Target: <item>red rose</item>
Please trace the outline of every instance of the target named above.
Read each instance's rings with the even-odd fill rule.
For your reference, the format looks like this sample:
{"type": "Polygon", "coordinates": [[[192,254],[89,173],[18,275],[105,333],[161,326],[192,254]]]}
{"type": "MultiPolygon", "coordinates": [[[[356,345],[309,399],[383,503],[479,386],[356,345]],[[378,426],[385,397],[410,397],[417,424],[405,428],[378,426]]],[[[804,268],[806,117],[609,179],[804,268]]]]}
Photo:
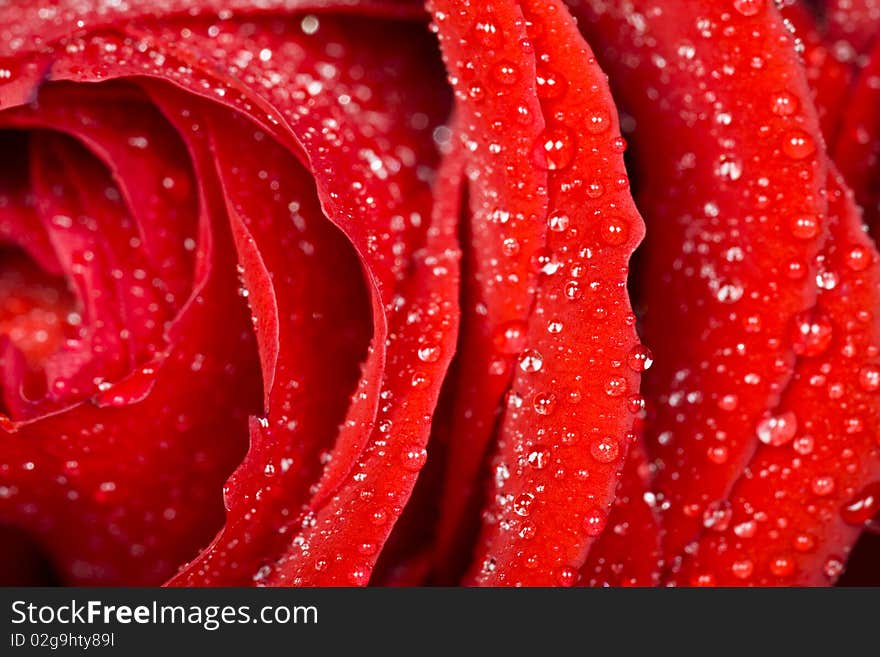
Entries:
{"type": "MultiPolygon", "coordinates": [[[[46,8],[15,1],[0,9],[0,292],[0,549],[6,582],[170,585],[823,585],[837,581],[861,532],[875,523],[880,483],[880,341],[878,253],[862,226],[878,225],[877,7],[871,1],[780,8],[764,0],[627,2],[539,0],[429,3],[383,0],[345,2],[141,0],[124,4],[62,1],[46,8]]],[[[875,577],[853,558],[851,582],[875,577]]]]}

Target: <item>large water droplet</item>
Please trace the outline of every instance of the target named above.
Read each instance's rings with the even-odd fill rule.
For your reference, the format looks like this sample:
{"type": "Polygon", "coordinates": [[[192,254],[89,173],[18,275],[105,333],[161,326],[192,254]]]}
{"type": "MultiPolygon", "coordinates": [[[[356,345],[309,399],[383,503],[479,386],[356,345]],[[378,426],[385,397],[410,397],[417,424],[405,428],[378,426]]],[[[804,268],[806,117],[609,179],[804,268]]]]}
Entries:
{"type": "Polygon", "coordinates": [[[770,99],[771,107],[771,111],[778,116],[789,116],[798,111],[800,104],[798,98],[793,94],[784,90],[773,94],[770,99]]]}
{"type": "Polygon", "coordinates": [[[744,16],[754,16],[764,8],[765,0],[734,0],[733,5],[737,12],[738,12],[744,16]]]}
{"type": "Polygon", "coordinates": [[[807,158],[814,154],[816,150],[816,146],[814,138],[803,130],[796,129],[789,132],[784,136],[782,144],[782,150],[785,155],[794,160],[802,160],[807,158]]]}
{"type": "Polygon", "coordinates": [[[516,514],[522,517],[528,516],[531,512],[535,497],[532,493],[523,493],[516,497],[513,503],[513,509],[516,514]]]}
{"type": "Polygon", "coordinates": [[[519,363],[520,368],[523,372],[530,373],[535,373],[541,370],[543,363],[543,357],[537,350],[524,350],[519,363]]]}
{"type": "Polygon", "coordinates": [[[792,350],[799,356],[814,357],[822,354],[829,348],[833,335],[833,325],[826,314],[812,311],[807,311],[798,314],[794,318],[792,337],[792,350]]]}
{"type": "Polygon", "coordinates": [[[625,220],[620,217],[612,216],[604,219],[601,224],[600,229],[601,239],[607,244],[611,246],[618,246],[627,242],[629,238],[629,225],[625,220]]]}
{"type": "Polygon", "coordinates": [[[591,508],[586,511],[584,516],[583,525],[587,535],[595,537],[601,534],[605,527],[607,522],[607,514],[599,508],[591,508]]]}
{"type": "Polygon", "coordinates": [[[861,490],[851,499],[846,503],[841,511],[841,517],[846,523],[856,526],[866,526],[875,524],[880,513],[880,481],[870,484],[861,490]]]}
{"type": "Polygon", "coordinates": [[[563,212],[555,211],[548,216],[548,226],[552,232],[563,232],[568,229],[570,222],[569,216],[563,212]]]}
{"type": "Polygon", "coordinates": [[[554,100],[559,98],[564,95],[568,86],[568,81],[563,75],[545,68],[539,67],[536,75],[537,93],[540,98],[547,100],[554,100]]]}
{"type": "Polygon", "coordinates": [[[562,170],[570,165],[576,153],[576,139],[568,129],[562,126],[554,126],[546,129],[538,139],[535,146],[536,152],[536,164],[542,168],[553,170],[562,170]]]}
{"type": "Polygon", "coordinates": [[[870,364],[862,367],[859,372],[859,386],[866,392],[872,393],[877,392],[880,387],[880,366],[874,364],[870,364]]]}
{"type": "Polygon", "coordinates": [[[759,439],[762,443],[777,446],[783,445],[791,441],[794,437],[797,431],[797,419],[794,413],[789,411],[778,415],[767,416],[760,421],[757,427],[757,434],[759,439]]]}
{"type": "Polygon", "coordinates": [[[473,36],[477,43],[486,48],[497,48],[501,43],[503,38],[502,33],[493,16],[489,15],[485,15],[478,19],[475,23],[472,29],[473,36]]]}
{"type": "Polygon", "coordinates": [[[533,407],[536,413],[543,415],[550,415],[553,411],[556,405],[556,395],[548,392],[543,392],[535,395],[533,402],[533,407]]]}
{"type": "Polygon", "coordinates": [[[619,451],[618,441],[610,436],[604,436],[593,441],[590,447],[590,453],[595,460],[601,463],[611,463],[617,459],[619,451]]]}
{"type": "Polygon", "coordinates": [[[643,372],[649,369],[653,363],[653,355],[650,349],[643,345],[637,345],[632,348],[628,357],[628,364],[631,369],[636,372],[643,372]]]}
{"type": "Polygon", "coordinates": [[[432,363],[439,360],[441,353],[440,347],[435,345],[423,345],[418,349],[417,353],[419,360],[428,363],[432,363]]]}
{"type": "Polygon", "coordinates": [[[501,353],[509,355],[518,354],[524,349],[527,343],[527,327],[524,322],[516,321],[505,323],[497,329],[493,338],[493,342],[497,350],[501,353]]]}

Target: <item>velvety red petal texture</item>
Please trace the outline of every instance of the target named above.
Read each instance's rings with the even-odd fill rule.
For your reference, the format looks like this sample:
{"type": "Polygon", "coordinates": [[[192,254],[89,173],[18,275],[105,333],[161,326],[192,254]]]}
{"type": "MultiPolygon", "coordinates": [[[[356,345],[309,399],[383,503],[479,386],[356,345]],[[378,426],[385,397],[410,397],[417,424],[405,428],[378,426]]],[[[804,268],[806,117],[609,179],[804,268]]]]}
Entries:
{"type": "Polygon", "coordinates": [[[40,3],[12,0],[0,6],[0,458],[0,584],[207,586],[494,586],[823,585],[876,583],[880,464],[880,256],[876,248],[880,5],[874,0],[627,0],[430,0],[56,0],[40,3]]]}

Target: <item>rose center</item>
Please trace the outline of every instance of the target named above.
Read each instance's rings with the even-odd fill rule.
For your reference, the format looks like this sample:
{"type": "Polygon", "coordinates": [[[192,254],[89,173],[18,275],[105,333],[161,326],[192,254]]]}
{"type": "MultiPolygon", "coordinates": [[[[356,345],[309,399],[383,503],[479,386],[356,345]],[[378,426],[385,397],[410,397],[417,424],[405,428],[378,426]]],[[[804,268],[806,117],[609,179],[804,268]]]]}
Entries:
{"type": "Polygon", "coordinates": [[[77,309],[76,299],[63,277],[48,274],[19,248],[0,245],[0,336],[5,336],[22,355],[28,367],[33,370],[44,360],[59,349],[66,339],[74,337],[81,319],[77,309]]]}

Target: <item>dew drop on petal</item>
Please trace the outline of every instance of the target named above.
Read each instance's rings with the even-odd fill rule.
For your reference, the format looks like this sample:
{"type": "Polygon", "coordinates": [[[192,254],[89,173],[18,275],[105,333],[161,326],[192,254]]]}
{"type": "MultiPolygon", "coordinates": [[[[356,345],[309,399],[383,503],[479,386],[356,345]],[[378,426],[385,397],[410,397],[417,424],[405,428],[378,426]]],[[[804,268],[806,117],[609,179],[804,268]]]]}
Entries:
{"type": "Polygon", "coordinates": [[[368,583],[370,575],[370,568],[364,565],[355,565],[348,573],[347,578],[351,585],[356,586],[364,586],[368,583]]]}
{"type": "Polygon", "coordinates": [[[601,224],[600,229],[600,235],[602,240],[610,246],[618,246],[627,242],[629,238],[629,224],[619,217],[613,216],[604,219],[601,224]]]}
{"type": "Polygon", "coordinates": [[[605,390],[606,394],[612,397],[618,397],[624,395],[626,392],[627,387],[626,380],[622,377],[612,377],[605,382],[605,390]]]}
{"type": "Polygon", "coordinates": [[[772,415],[765,417],[758,423],[757,430],[757,436],[762,443],[774,446],[781,446],[791,441],[794,437],[797,431],[797,418],[793,412],[789,411],[778,415],[772,415]]]}
{"type": "Polygon", "coordinates": [[[570,222],[569,216],[565,213],[556,211],[550,214],[548,218],[548,226],[551,231],[558,232],[563,232],[568,229],[570,222]]]}
{"type": "Polygon", "coordinates": [[[797,97],[790,92],[784,90],[772,94],[770,99],[771,107],[771,111],[778,116],[791,116],[799,110],[800,103],[797,97]]]}
{"type": "Polygon", "coordinates": [[[514,321],[500,326],[496,331],[493,340],[495,347],[500,353],[508,355],[514,355],[522,352],[527,343],[527,327],[524,322],[514,321]]]}
{"type": "Polygon", "coordinates": [[[738,12],[744,16],[753,16],[760,12],[764,8],[765,0],[733,0],[733,5],[737,12],[738,12]]]}
{"type": "Polygon", "coordinates": [[[535,497],[532,493],[523,493],[516,497],[513,503],[513,511],[519,516],[524,517],[528,516],[531,512],[535,497]]]}
{"type": "Polygon", "coordinates": [[[570,165],[575,155],[576,149],[576,139],[568,129],[562,126],[553,126],[545,130],[538,139],[535,146],[536,152],[536,163],[539,167],[550,170],[559,170],[564,169],[570,165]]]}
{"type": "Polygon", "coordinates": [[[521,371],[528,373],[535,373],[541,370],[543,366],[543,357],[538,351],[529,349],[523,351],[519,364],[521,371]]]}
{"type": "Polygon", "coordinates": [[[793,160],[802,160],[807,158],[814,154],[816,150],[816,145],[813,137],[803,130],[796,129],[789,132],[784,136],[782,144],[782,150],[785,155],[793,160]]]}
{"type": "Polygon", "coordinates": [[[439,360],[441,353],[440,347],[435,345],[423,345],[418,349],[417,354],[420,361],[427,363],[433,363],[439,360]]]}
{"type": "Polygon", "coordinates": [[[402,462],[405,468],[413,472],[418,472],[424,465],[427,459],[427,451],[422,445],[412,445],[403,449],[402,454],[402,462]]]}
{"type": "Polygon", "coordinates": [[[643,372],[649,369],[653,363],[653,355],[650,349],[643,345],[636,345],[630,352],[627,362],[630,369],[636,372],[643,372]]]}
{"type": "Polygon", "coordinates": [[[872,393],[877,392],[880,387],[880,366],[874,364],[870,364],[862,367],[859,372],[859,386],[866,392],[872,393]]]}
{"type": "Polygon", "coordinates": [[[821,497],[829,495],[834,492],[836,485],[834,477],[830,475],[820,475],[813,478],[810,484],[810,488],[814,494],[821,497]]]}
{"type": "Polygon", "coordinates": [[[794,316],[792,335],[792,350],[799,356],[814,357],[822,354],[829,348],[833,335],[833,326],[828,316],[823,313],[815,313],[807,311],[794,316]]]}
{"type": "Polygon", "coordinates": [[[861,490],[846,503],[841,511],[841,518],[848,524],[855,526],[862,526],[866,525],[876,518],[880,512],[880,481],[870,484],[861,490]]]}
{"type": "Polygon", "coordinates": [[[592,508],[587,510],[584,516],[583,525],[587,535],[595,537],[600,535],[606,526],[607,520],[607,514],[598,508],[592,508]]]}

